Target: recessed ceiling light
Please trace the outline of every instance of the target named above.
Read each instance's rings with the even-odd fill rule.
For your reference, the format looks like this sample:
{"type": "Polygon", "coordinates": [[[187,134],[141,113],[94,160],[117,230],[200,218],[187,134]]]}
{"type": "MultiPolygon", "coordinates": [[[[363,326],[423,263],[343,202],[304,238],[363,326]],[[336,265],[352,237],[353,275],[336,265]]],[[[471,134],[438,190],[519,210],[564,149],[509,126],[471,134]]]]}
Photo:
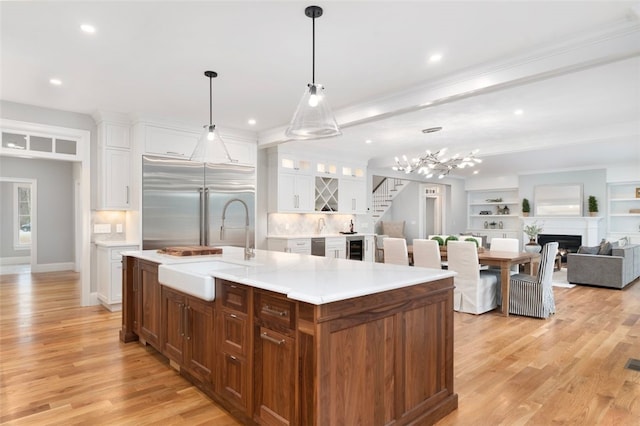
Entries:
{"type": "Polygon", "coordinates": [[[429,62],[431,62],[433,63],[441,61],[442,57],[442,54],[436,53],[438,54],[434,54],[429,57],[429,62]]]}
{"type": "Polygon", "coordinates": [[[476,169],[473,173],[474,175],[479,173],[478,169],[477,171],[476,169]]]}
{"type": "Polygon", "coordinates": [[[365,141],[366,144],[371,144],[372,142],[372,140],[368,139],[366,140],[365,141]]]}
{"type": "Polygon", "coordinates": [[[90,34],[92,34],[96,32],[96,28],[93,26],[89,24],[82,24],[80,27],[83,32],[90,34]]]}
{"type": "Polygon", "coordinates": [[[62,81],[60,79],[54,78],[52,78],[48,81],[53,85],[58,86],[62,85],[62,81]]]}
{"type": "Polygon", "coordinates": [[[249,119],[248,122],[248,124],[253,126],[254,125],[256,124],[256,120],[254,119],[249,119]]]}
{"type": "Polygon", "coordinates": [[[524,111],[521,109],[516,109],[514,112],[515,115],[522,115],[524,111]]]}

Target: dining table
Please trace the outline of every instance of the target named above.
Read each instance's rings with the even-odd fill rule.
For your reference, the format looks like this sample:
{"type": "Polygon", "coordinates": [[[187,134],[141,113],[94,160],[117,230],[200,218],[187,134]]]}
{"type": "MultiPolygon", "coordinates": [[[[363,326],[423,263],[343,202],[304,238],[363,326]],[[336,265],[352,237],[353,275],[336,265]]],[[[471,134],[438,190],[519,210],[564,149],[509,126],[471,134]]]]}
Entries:
{"type": "MultiPolygon", "coordinates": [[[[480,265],[496,266],[500,266],[500,280],[502,300],[501,307],[501,313],[505,316],[509,316],[510,275],[510,270],[513,265],[528,265],[534,276],[536,273],[535,264],[539,264],[540,257],[540,253],[499,251],[482,249],[478,251],[478,261],[480,265]]],[[[447,261],[447,251],[442,249],[440,253],[442,261],[447,261]]],[[[410,258],[412,258],[413,252],[413,245],[408,245],[407,247],[410,258]]]]}

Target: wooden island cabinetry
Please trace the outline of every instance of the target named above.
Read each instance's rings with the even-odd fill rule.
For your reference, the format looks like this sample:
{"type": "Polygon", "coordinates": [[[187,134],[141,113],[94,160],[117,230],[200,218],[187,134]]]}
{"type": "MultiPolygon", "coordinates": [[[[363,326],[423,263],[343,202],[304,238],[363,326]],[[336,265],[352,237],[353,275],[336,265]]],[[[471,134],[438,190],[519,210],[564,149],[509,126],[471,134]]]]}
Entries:
{"type": "Polygon", "coordinates": [[[209,303],[164,286],[156,308],[140,303],[128,303],[127,298],[135,296],[134,287],[140,288],[139,279],[152,279],[149,262],[126,256],[124,278],[123,328],[120,338],[143,331],[132,327],[132,318],[146,318],[144,312],[131,312],[140,309],[160,310],[162,325],[159,330],[160,351],[180,366],[181,373],[245,424],[292,425],[330,425],[351,424],[384,425],[432,424],[457,408],[457,396],[453,390],[453,279],[449,277],[357,297],[321,304],[315,304],[292,299],[283,294],[219,278],[215,279],[216,299],[209,303]],[[214,372],[206,365],[215,365],[214,372]]]}

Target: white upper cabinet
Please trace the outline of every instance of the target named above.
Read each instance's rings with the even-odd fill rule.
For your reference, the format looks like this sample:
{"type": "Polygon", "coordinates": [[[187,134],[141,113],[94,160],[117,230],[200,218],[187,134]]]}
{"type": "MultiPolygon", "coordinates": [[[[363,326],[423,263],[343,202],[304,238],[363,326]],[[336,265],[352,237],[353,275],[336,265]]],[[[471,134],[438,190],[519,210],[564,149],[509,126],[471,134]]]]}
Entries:
{"type": "Polygon", "coordinates": [[[197,144],[200,134],[199,133],[170,127],[165,127],[153,124],[143,124],[144,140],[145,153],[174,157],[189,158],[193,152],[197,144]]]}
{"type": "Polygon", "coordinates": [[[359,214],[366,214],[367,210],[366,205],[366,181],[357,179],[348,179],[344,178],[339,180],[339,201],[338,210],[340,213],[359,214]]]}
{"type": "Polygon", "coordinates": [[[128,210],[132,208],[131,157],[130,147],[131,149],[130,130],[128,125],[120,122],[99,121],[97,126],[98,132],[98,174],[97,209],[104,210],[128,210]]]}

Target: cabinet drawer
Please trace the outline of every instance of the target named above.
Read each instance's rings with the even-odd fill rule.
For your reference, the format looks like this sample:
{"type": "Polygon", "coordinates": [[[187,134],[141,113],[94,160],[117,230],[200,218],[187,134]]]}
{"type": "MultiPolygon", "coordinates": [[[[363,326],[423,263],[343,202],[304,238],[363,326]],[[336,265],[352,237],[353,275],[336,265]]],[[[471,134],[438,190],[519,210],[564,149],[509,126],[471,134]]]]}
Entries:
{"type": "Polygon", "coordinates": [[[247,335],[248,337],[247,320],[246,315],[239,313],[236,311],[228,309],[223,309],[220,315],[221,315],[220,323],[222,329],[220,330],[222,343],[222,350],[234,354],[243,356],[247,356],[247,335]]]}
{"type": "Polygon", "coordinates": [[[291,329],[295,329],[295,306],[294,302],[273,295],[256,292],[255,313],[256,317],[261,319],[264,323],[291,329]]]}
{"type": "Polygon", "coordinates": [[[223,306],[230,309],[247,314],[248,309],[248,296],[249,290],[247,287],[231,282],[223,280],[216,280],[220,283],[217,297],[219,297],[223,306]]]}

